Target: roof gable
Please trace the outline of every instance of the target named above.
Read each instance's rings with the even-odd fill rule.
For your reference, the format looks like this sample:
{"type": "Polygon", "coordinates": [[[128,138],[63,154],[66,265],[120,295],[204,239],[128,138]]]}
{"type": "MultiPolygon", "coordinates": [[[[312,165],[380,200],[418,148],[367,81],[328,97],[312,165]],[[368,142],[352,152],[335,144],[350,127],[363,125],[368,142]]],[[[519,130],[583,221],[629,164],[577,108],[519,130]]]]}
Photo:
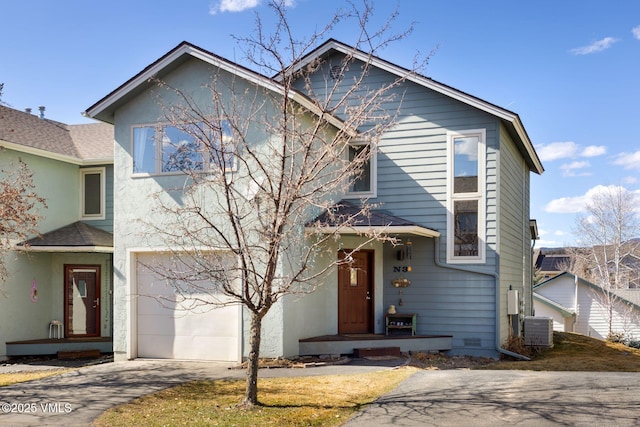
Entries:
{"type": "Polygon", "coordinates": [[[336,117],[323,112],[307,97],[301,93],[293,90],[285,91],[283,87],[279,82],[185,41],[154,62],[116,89],[87,109],[84,115],[109,123],[113,123],[115,110],[130,99],[145,90],[149,84],[149,79],[165,75],[191,57],[198,59],[246,80],[258,86],[282,95],[286,94],[292,99],[316,115],[321,116],[333,125],[339,128],[344,128],[342,121],[336,117]]]}
{"type": "Polygon", "coordinates": [[[294,73],[320,58],[330,55],[334,51],[347,55],[364,62],[369,62],[376,67],[399,77],[403,77],[412,82],[485,112],[501,120],[514,137],[521,152],[531,171],[541,174],[544,170],[541,162],[518,115],[515,113],[422,75],[347,45],[334,39],[330,39],[310,53],[291,67],[294,73]]]}

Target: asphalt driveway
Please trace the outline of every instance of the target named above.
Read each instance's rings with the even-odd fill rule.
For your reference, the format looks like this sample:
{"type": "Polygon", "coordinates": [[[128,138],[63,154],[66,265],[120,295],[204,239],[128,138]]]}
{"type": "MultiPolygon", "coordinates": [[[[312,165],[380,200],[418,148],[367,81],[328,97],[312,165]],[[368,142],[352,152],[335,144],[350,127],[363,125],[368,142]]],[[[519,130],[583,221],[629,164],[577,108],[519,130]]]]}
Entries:
{"type": "MultiPolygon", "coordinates": [[[[218,362],[188,362],[140,359],[136,361],[108,363],[80,368],[71,372],[41,380],[22,383],[0,388],[0,426],[87,426],[105,410],[147,394],[181,383],[192,380],[238,378],[245,379],[245,370],[230,369],[234,364],[218,362]]],[[[299,369],[264,369],[260,371],[260,377],[299,376],[324,375],[342,373],[360,373],[389,368],[404,362],[402,358],[395,362],[372,362],[362,361],[345,365],[338,365],[299,369]]],[[[19,368],[9,366],[0,371],[10,372],[19,368]]],[[[25,369],[43,369],[42,364],[25,369]]]]}
{"type": "Polygon", "coordinates": [[[349,427],[364,426],[533,426],[640,426],[640,373],[575,372],[496,371],[444,370],[440,371],[421,371],[409,378],[395,390],[368,407],[345,425],[349,427]]]}
{"type": "MultiPolygon", "coordinates": [[[[491,426],[547,426],[566,425],[585,426],[616,425],[640,425],[640,373],[607,373],[444,370],[440,371],[420,371],[401,384],[397,389],[370,405],[348,422],[347,426],[491,426]]],[[[105,410],[143,395],[192,379],[244,378],[244,371],[229,368],[230,364],[145,360],[109,363],[84,368],[59,376],[0,388],[0,425],[64,425],[68,426],[87,425],[105,410]]],[[[298,376],[365,372],[389,367],[375,364],[356,363],[352,364],[303,369],[274,369],[261,371],[261,376],[298,376]]]]}

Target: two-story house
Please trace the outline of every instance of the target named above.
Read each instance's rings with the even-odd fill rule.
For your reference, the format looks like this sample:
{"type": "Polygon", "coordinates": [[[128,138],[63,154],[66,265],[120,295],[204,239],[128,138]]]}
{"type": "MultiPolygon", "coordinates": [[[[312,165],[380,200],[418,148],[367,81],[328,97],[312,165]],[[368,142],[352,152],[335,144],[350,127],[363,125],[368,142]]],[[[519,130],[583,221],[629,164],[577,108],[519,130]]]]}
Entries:
{"type": "Polygon", "coordinates": [[[40,236],[35,236],[27,242],[16,242],[16,250],[8,255],[6,260],[9,276],[0,293],[0,357],[41,354],[55,354],[59,351],[88,350],[111,352],[112,311],[113,195],[113,126],[102,123],[68,125],[44,118],[43,110],[39,116],[0,105],[0,158],[3,168],[13,168],[21,158],[33,173],[34,191],[46,200],[47,207],[40,210],[42,220],[39,225],[40,236]]]}
{"type": "MultiPolygon", "coordinates": [[[[268,357],[331,353],[352,353],[356,347],[398,347],[402,350],[445,350],[451,353],[497,357],[510,334],[519,334],[522,316],[531,314],[532,259],[529,208],[529,174],[544,172],[519,116],[515,113],[361,51],[330,39],[293,67],[314,66],[309,79],[298,84],[292,98],[321,93],[331,79],[338,78],[346,90],[365,60],[372,65],[363,77],[369,88],[404,77],[394,89],[400,96],[381,107],[397,111],[394,124],[378,142],[374,155],[357,185],[346,185],[333,211],[348,211],[366,199],[377,205],[364,226],[340,230],[340,240],[327,244],[332,257],[342,257],[342,249],[360,246],[365,232],[375,229],[395,235],[402,242],[400,246],[381,241],[370,243],[355,255],[357,268],[335,270],[317,291],[302,298],[285,296],[264,320],[262,356],[268,357]],[[337,77],[335,71],[345,55],[352,55],[354,64],[337,77]]],[[[139,228],[141,219],[162,221],[153,207],[153,197],[164,191],[179,202],[174,190],[185,180],[178,171],[164,168],[163,138],[179,133],[165,117],[175,99],[157,88],[154,77],[168,83],[174,92],[186,93],[205,112],[214,92],[217,97],[229,96],[229,86],[240,92],[256,87],[277,93],[281,86],[277,77],[267,77],[184,41],[88,109],[87,115],[115,126],[114,183],[116,202],[114,209],[114,353],[117,359],[144,357],[223,360],[239,360],[247,354],[248,317],[239,306],[217,308],[204,313],[173,313],[154,298],[143,298],[154,286],[153,263],[162,263],[167,244],[139,228]]],[[[321,215],[308,218],[332,228],[330,218],[321,215]]],[[[265,129],[252,139],[265,144],[270,136],[265,129]]]]}

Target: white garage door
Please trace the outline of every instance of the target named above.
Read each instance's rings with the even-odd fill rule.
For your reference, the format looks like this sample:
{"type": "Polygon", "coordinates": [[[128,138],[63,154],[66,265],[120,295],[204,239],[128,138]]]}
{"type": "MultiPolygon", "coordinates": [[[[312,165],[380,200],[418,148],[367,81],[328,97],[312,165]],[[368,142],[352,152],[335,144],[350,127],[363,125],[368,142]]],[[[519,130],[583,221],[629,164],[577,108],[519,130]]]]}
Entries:
{"type": "Polygon", "coordinates": [[[187,298],[159,274],[154,272],[152,266],[170,264],[170,255],[137,254],[137,356],[143,358],[162,358],[194,360],[239,361],[240,308],[236,306],[216,307],[212,305],[203,305],[196,301],[220,300],[221,296],[208,293],[192,294],[187,298]]]}

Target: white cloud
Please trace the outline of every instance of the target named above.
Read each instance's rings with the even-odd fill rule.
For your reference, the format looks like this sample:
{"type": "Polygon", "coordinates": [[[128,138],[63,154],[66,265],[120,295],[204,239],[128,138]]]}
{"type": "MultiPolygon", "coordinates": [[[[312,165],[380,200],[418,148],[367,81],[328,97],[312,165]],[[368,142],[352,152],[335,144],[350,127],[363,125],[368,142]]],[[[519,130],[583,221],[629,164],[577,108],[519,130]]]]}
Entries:
{"type": "MultiPolygon", "coordinates": [[[[552,200],[544,208],[544,212],[555,213],[575,213],[584,212],[587,204],[592,202],[593,197],[604,192],[614,191],[620,187],[615,185],[603,186],[605,185],[598,185],[588,190],[584,195],[572,197],[564,197],[552,200]]],[[[623,187],[622,188],[623,192],[626,193],[640,194],[640,190],[636,191],[630,191],[623,187]]]]}
{"type": "Polygon", "coordinates": [[[545,206],[544,211],[551,213],[576,213],[580,212],[584,210],[585,202],[584,196],[578,196],[576,197],[564,197],[552,200],[545,206]]]}
{"type": "Polygon", "coordinates": [[[624,178],[621,181],[622,184],[632,185],[638,183],[638,178],[634,176],[628,176],[624,178]]]}
{"type": "Polygon", "coordinates": [[[611,37],[606,37],[601,40],[596,41],[589,45],[577,48],[571,49],[570,52],[575,55],[585,55],[600,52],[612,47],[612,45],[618,41],[618,39],[611,37]]]}
{"type": "Polygon", "coordinates": [[[633,153],[622,153],[616,156],[612,164],[621,166],[625,169],[629,170],[630,169],[635,169],[640,170],[640,151],[637,151],[633,153]]]}
{"type": "MultiPolygon", "coordinates": [[[[218,13],[229,12],[241,12],[250,9],[254,8],[260,5],[261,0],[220,0],[214,5],[210,7],[209,12],[212,16],[218,13]]],[[[284,0],[284,7],[295,7],[296,3],[296,0],[284,0]]]]}
{"type": "Polygon", "coordinates": [[[538,145],[536,149],[541,161],[551,161],[565,158],[588,157],[593,157],[605,154],[607,149],[606,146],[598,146],[592,145],[584,148],[572,141],[568,141],[564,142],[556,142],[538,145]]]}
{"type": "Polygon", "coordinates": [[[580,156],[583,157],[594,157],[599,156],[605,154],[607,149],[606,146],[595,146],[591,145],[593,146],[588,146],[581,152],[580,156]]]}
{"type": "Polygon", "coordinates": [[[640,40],[640,25],[638,26],[637,26],[632,29],[632,33],[636,39],[640,40]]]}
{"type": "Polygon", "coordinates": [[[560,168],[563,172],[563,176],[588,176],[592,174],[589,172],[578,172],[579,170],[587,168],[591,166],[588,161],[575,161],[567,164],[563,164],[560,168]]]}
{"type": "Polygon", "coordinates": [[[539,145],[536,149],[541,161],[550,161],[559,159],[564,158],[569,158],[574,157],[578,151],[578,145],[574,142],[569,141],[567,142],[554,142],[552,143],[539,145]]]}
{"type": "Polygon", "coordinates": [[[214,5],[215,6],[210,7],[209,12],[212,16],[220,12],[241,12],[248,9],[254,8],[258,6],[261,0],[221,0],[214,5]]]}

